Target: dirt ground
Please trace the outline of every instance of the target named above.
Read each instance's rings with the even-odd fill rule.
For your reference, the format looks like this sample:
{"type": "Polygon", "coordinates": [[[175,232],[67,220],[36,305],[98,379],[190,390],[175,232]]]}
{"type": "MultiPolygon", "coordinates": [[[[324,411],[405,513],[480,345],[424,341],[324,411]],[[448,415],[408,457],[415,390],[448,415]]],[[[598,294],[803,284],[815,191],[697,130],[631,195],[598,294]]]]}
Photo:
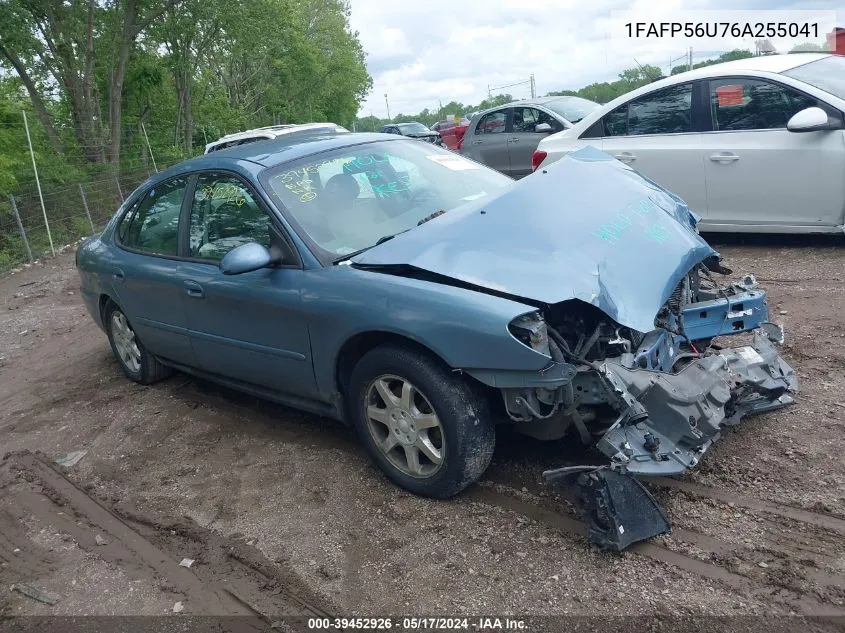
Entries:
{"type": "Polygon", "coordinates": [[[452,501],[440,502],[416,498],[388,483],[370,462],[352,432],[337,423],[264,402],[180,374],[148,388],[124,379],[103,335],[81,305],[72,254],[45,261],[0,279],[0,457],[0,587],[0,615],[161,615],[174,613],[212,615],[442,615],[505,614],[674,615],[790,614],[845,615],[845,260],[843,240],[730,239],[711,237],[736,273],[752,272],[769,291],[772,319],[783,323],[788,337],[783,351],[803,382],[795,406],[747,420],[724,436],[694,472],[649,484],[670,514],[674,532],[616,556],[592,551],[565,495],[541,483],[541,471],[573,460],[565,441],[548,443],[510,436],[500,444],[485,479],[452,501]],[[9,587],[21,583],[57,600],[50,605],[9,587]],[[74,466],[58,466],[53,460],[70,451],[88,451],[74,466]],[[188,568],[178,564],[184,557],[196,561],[188,568]]]}

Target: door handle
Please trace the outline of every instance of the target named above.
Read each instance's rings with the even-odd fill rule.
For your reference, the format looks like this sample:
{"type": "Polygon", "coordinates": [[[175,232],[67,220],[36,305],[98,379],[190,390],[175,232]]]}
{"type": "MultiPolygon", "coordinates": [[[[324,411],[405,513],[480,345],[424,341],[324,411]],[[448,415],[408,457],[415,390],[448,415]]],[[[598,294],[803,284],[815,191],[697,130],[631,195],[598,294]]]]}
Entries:
{"type": "Polygon", "coordinates": [[[732,162],[737,161],[741,158],[738,155],[731,153],[724,152],[726,153],[715,154],[710,156],[710,160],[716,162],[732,162]]]}
{"type": "Polygon", "coordinates": [[[629,162],[635,160],[637,156],[629,152],[622,152],[622,153],[614,155],[614,158],[624,162],[629,162]]]}
{"type": "Polygon", "coordinates": [[[198,283],[191,280],[187,280],[183,282],[186,294],[190,297],[195,298],[204,298],[204,290],[202,286],[198,283]]]}
{"type": "Polygon", "coordinates": [[[114,281],[121,282],[125,281],[125,276],[124,272],[120,269],[114,269],[112,274],[112,278],[114,281]]]}

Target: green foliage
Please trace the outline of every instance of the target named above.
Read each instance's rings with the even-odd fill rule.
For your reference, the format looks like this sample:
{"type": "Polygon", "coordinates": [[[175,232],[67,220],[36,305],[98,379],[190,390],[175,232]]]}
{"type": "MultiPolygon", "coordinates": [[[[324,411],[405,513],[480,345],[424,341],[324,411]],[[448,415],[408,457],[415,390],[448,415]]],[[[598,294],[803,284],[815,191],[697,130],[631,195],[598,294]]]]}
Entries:
{"type": "MultiPolygon", "coordinates": [[[[731,51],[724,53],[713,59],[706,60],[693,64],[693,69],[705,67],[725,62],[749,58],[755,56],[750,50],[736,49],[731,51]]],[[[688,71],[689,69],[688,64],[673,66],[671,73],[673,75],[688,71]]]]}
{"type": "Polygon", "coordinates": [[[577,96],[604,104],[630,91],[647,84],[661,77],[661,71],[658,67],[651,65],[645,65],[635,68],[628,69],[619,74],[619,79],[612,82],[602,82],[594,83],[577,90],[550,91],[549,96],[577,96]]]}
{"type": "MultiPolygon", "coordinates": [[[[120,2],[53,2],[49,0],[4,0],[0,7],[0,120],[14,119],[13,134],[19,135],[20,109],[28,108],[37,152],[45,161],[50,153],[61,157],[60,162],[96,171],[101,163],[120,170],[150,163],[147,136],[157,163],[197,153],[197,148],[225,133],[278,122],[334,121],[349,126],[371,85],[358,35],[349,28],[349,7],[346,0],[255,0],[245,3],[222,0],[124,0],[120,2]],[[127,49],[125,71],[121,76],[122,44],[127,49]]],[[[14,188],[17,157],[4,151],[4,146],[19,146],[20,139],[6,139],[0,129],[0,193],[14,188]]]]}
{"type": "Polygon", "coordinates": [[[225,134],[281,122],[331,121],[350,126],[371,84],[359,38],[349,27],[349,3],[345,0],[131,0],[111,1],[0,0],[0,271],[25,259],[25,250],[7,197],[14,194],[35,256],[49,249],[21,112],[26,111],[47,214],[56,246],[91,233],[77,185],[84,182],[94,223],[100,228],[122,199],[154,171],[200,153],[205,144],[225,134]]]}
{"type": "Polygon", "coordinates": [[[799,44],[793,47],[788,53],[814,52],[827,52],[828,49],[826,44],[818,44],[810,42],[804,42],[806,43],[799,44]]]}

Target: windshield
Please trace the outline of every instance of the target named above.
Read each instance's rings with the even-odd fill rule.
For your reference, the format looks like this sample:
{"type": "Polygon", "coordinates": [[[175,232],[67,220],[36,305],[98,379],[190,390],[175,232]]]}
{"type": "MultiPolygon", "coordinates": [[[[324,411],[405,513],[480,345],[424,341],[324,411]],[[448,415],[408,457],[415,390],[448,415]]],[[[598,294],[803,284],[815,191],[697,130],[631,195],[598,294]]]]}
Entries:
{"type": "Polygon", "coordinates": [[[429,133],[432,131],[422,124],[414,122],[416,123],[411,123],[399,124],[399,127],[403,133],[409,134],[418,133],[429,133]]]}
{"type": "Polygon", "coordinates": [[[543,105],[548,108],[559,114],[571,123],[576,123],[582,119],[595,109],[601,107],[598,103],[578,97],[562,97],[562,98],[546,102],[543,105]]]}
{"type": "Polygon", "coordinates": [[[833,55],[832,56],[808,63],[785,72],[783,74],[806,83],[831,94],[845,101],[845,57],[833,55]]]}
{"type": "Polygon", "coordinates": [[[374,245],[381,239],[415,227],[423,219],[439,211],[448,211],[466,202],[494,194],[513,183],[510,178],[451,152],[417,141],[397,140],[353,145],[266,170],[260,180],[276,201],[282,204],[301,233],[334,259],[374,245]]]}

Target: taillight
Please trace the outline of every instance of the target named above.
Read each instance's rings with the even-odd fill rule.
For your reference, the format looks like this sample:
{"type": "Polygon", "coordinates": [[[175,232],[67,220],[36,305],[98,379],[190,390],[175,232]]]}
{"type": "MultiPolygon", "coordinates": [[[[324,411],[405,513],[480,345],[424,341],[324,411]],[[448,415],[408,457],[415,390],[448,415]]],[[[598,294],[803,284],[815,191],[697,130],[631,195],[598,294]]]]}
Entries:
{"type": "Polygon", "coordinates": [[[532,157],[532,171],[536,171],[536,170],[541,164],[547,156],[547,152],[542,150],[535,150],[532,157]]]}

